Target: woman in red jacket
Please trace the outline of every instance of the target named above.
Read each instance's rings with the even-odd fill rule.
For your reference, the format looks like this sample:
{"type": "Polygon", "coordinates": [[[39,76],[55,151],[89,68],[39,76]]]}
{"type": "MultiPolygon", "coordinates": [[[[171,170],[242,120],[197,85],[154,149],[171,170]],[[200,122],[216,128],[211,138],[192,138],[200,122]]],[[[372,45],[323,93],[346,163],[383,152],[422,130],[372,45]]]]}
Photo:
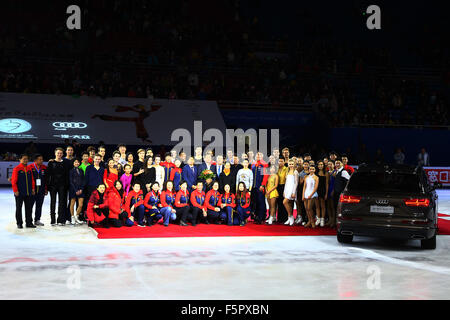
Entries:
{"type": "Polygon", "coordinates": [[[109,189],[107,192],[107,203],[109,210],[109,214],[108,218],[114,227],[120,227],[123,225],[130,227],[134,225],[134,222],[128,218],[128,213],[123,210],[124,204],[123,191],[123,187],[121,182],[118,180],[114,183],[114,187],[109,189]]]}
{"type": "Polygon", "coordinates": [[[87,212],[88,224],[91,228],[96,222],[97,224],[101,223],[105,228],[109,228],[108,215],[108,208],[105,194],[106,186],[102,183],[97,186],[97,189],[93,191],[90,197],[87,207],[87,212]]]}
{"type": "Polygon", "coordinates": [[[147,226],[151,226],[159,221],[163,216],[160,211],[161,207],[159,187],[160,189],[159,183],[155,181],[151,186],[151,190],[146,195],[144,199],[146,222],[147,226]]]}
{"type": "MultiPolygon", "coordinates": [[[[228,226],[232,226],[234,223],[233,214],[233,210],[236,206],[235,199],[235,195],[231,193],[230,192],[231,188],[229,184],[225,184],[224,187],[224,193],[221,198],[221,212],[226,215],[226,221],[228,226]]],[[[235,225],[239,225],[239,221],[236,217],[235,225]]]]}
{"type": "Polygon", "coordinates": [[[174,163],[174,166],[170,172],[170,180],[172,180],[174,184],[174,188],[177,193],[180,189],[181,183],[181,178],[182,170],[180,166],[181,166],[181,161],[178,159],[176,159],[174,163]]]}
{"type": "Polygon", "coordinates": [[[163,225],[167,227],[169,224],[170,220],[176,220],[177,214],[176,216],[176,211],[174,208],[175,199],[176,195],[173,191],[174,186],[173,185],[173,181],[170,180],[166,181],[166,182],[160,197],[161,207],[162,207],[160,211],[164,218],[164,220],[163,225]]]}
{"type": "Polygon", "coordinates": [[[212,185],[212,189],[206,194],[205,204],[207,209],[207,219],[211,222],[213,222],[217,224],[221,224],[226,218],[226,214],[220,210],[223,208],[221,207],[222,203],[221,200],[222,196],[219,192],[219,182],[215,181],[212,185]]]}
{"type": "Polygon", "coordinates": [[[237,207],[236,209],[237,213],[237,217],[239,221],[239,225],[242,226],[246,225],[247,220],[250,216],[250,193],[248,192],[244,182],[240,182],[238,186],[238,188],[236,196],[236,201],[237,207]]]}
{"type": "Polygon", "coordinates": [[[144,220],[144,215],[145,211],[143,193],[140,188],[140,184],[136,182],[132,184],[132,189],[126,197],[125,207],[125,211],[126,211],[130,220],[137,220],[138,226],[141,227],[145,227],[144,220]],[[134,219],[130,218],[134,216],[134,219]]]}

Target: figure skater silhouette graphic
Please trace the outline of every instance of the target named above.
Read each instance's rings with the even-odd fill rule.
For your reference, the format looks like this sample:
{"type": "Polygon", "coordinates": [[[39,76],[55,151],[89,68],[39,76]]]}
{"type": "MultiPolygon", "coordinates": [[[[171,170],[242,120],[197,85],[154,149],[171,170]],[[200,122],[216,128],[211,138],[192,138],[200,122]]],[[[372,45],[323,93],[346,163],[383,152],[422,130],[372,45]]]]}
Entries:
{"type": "Polygon", "coordinates": [[[100,114],[96,114],[91,117],[93,119],[98,118],[105,121],[117,121],[134,122],[136,127],[136,136],[144,142],[151,143],[153,142],[149,139],[149,135],[145,127],[144,123],[144,119],[148,118],[152,112],[154,112],[160,109],[161,105],[152,104],[148,111],[144,105],[139,104],[132,106],[112,106],[115,108],[115,112],[121,112],[134,111],[139,115],[136,117],[123,117],[111,115],[100,114]]]}

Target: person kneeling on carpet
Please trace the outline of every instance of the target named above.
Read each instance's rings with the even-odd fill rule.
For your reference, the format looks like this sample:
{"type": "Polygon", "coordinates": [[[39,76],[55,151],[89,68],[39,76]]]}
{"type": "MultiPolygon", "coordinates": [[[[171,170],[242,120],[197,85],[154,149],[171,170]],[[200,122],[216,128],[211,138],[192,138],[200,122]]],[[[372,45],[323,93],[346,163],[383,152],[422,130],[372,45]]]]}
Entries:
{"type": "Polygon", "coordinates": [[[250,200],[251,196],[243,182],[240,182],[237,189],[236,199],[237,209],[236,207],[237,216],[238,220],[239,218],[239,224],[240,226],[244,226],[247,222],[247,220],[250,216],[250,200]]]}
{"type": "Polygon", "coordinates": [[[127,212],[129,220],[133,216],[135,221],[137,221],[139,227],[145,227],[144,220],[144,215],[145,209],[144,204],[143,193],[140,187],[140,183],[134,182],[136,183],[132,183],[132,189],[126,197],[125,210],[127,212]]]}
{"type": "Polygon", "coordinates": [[[97,189],[93,191],[89,199],[87,210],[88,226],[92,227],[96,224],[100,224],[106,228],[109,228],[109,224],[108,219],[109,212],[105,195],[106,186],[101,182],[97,187],[97,189]]]}
{"type": "Polygon", "coordinates": [[[196,184],[196,188],[192,191],[190,199],[191,205],[191,209],[192,215],[196,217],[200,217],[206,224],[210,224],[209,223],[207,219],[207,210],[205,206],[205,198],[206,196],[204,191],[203,190],[203,183],[200,179],[196,184]]]}
{"type": "Polygon", "coordinates": [[[164,219],[163,225],[167,227],[169,225],[169,221],[172,220],[176,220],[177,214],[176,216],[176,211],[173,206],[174,206],[175,200],[175,195],[173,191],[174,186],[172,181],[170,180],[169,180],[165,182],[165,186],[161,194],[160,199],[162,207],[162,209],[160,210],[163,215],[164,219]]]}
{"type": "Polygon", "coordinates": [[[107,194],[107,203],[109,210],[109,219],[112,225],[117,228],[123,225],[130,227],[134,225],[134,222],[128,218],[128,213],[123,210],[124,201],[123,196],[124,192],[122,183],[119,179],[114,182],[114,187],[108,189],[107,194]]]}
{"type": "Polygon", "coordinates": [[[160,186],[158,182],[155,181],[151,186],[151,191],[146,194],[144,201],[146,224],[147,226],[151,226],[156,223],[163,218],[163,214],[160,211],[161,207],[160,198],[160,194],[159,190],[160,186]]]}
{"type": "Polygon", "coordinates": [[[221,211],[221,205],[222,205],[221,201],[222,195],[218,192],[219,188],[219,182],[215,181],[212,185],[212,189],[207,193],[205,201],[206,206],[207,210],[207,219],[211,222],[218,224],[222,224],[226,217],[226,213],[221,211]]]}
{"type": "Polygon", "coordinates": [[[235,195],[231,193],[230,192],[231,188],[229,184],[225,184],[224,187],[224,193],[221,197],[221,213],[226,215],[226,221],[228,226],[237,225],[239,225],[239,220],[237,217],[233,217],[233,211],[236,206],[235,199],[235,195]]]}
{"type": "Polygon", "coordinates": [[[189,193],[187,190],[188,185],[186,181],[182,181],[180,184],[180,189],[177,193],[175,200],[176,213],[180,218],[180,226],[188,226],[187,222],[189,219],[192,223],[192,226],[196,226],[197,216],[198,212],[196,211],[191,212],[189,204],[189,193]]]}

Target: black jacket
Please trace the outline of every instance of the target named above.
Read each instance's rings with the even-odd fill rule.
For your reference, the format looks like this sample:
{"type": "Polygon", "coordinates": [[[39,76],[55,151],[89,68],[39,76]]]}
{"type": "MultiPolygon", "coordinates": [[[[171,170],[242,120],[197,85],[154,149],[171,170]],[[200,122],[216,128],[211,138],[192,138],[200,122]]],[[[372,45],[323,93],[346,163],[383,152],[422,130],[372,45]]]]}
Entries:
{"type": "Polygon", "coordinates": [[[75,193],[80,190],[83,190],[85,186],[85,182],[84,173],[82,169],[78,168],[72,168],[70,171],[69,177],[70,185],[70,192],[71,190],[74,194],[75,193]]]}
{"type": "Polygon", "coordinates": [[[236,176],[233,171],[229,171],[231,172],[227,175],[223,172],[220,174],[219,179],[219,186],[220,186],[219,190],[222,194],[224,191],[224,186],[227,184],[231,185],[230,186],[230,193],[233,193],[234,195],[236,188],[236,176]]]}
{"type": "Polygon", "coordinates": [[[58,162],[54,160],[48,162],[47,171],[47,186],[49,190],[54,188],[63,187],[67,189],[69,188],[69,173],[70,169],[69,165],[69,161],[64,161],[58,162]]]}
{"type": "Polygon", "coordinates": [[[144,185],[148,184],[152,183],[156,181],[156,171],[154,167],[152,167],[137,177],[137,182],[140,183],[141,187],[146,186],[144,185]]]}

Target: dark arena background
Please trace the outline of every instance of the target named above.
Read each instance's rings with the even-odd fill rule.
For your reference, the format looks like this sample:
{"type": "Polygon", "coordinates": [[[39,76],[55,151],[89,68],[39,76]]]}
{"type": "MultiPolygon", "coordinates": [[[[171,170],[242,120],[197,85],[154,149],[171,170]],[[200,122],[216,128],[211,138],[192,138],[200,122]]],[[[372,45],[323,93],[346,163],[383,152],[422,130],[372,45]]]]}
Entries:
{"type": "MultiPolygon", "coordinates": [[[[154,0],[38,1],[0,1],[0,241],[0,299],[200,300],[195,307],[187,301],[172,308],[174,317],[204,313],[218,318],[244,309],[225,307],[221,300],[270,300],[269,308],[251,307],[262,316],[277,315],[277,300],[440,300],[449,298],[450,266],[450,83],[449,18],[443,2],[379,1],[154,0]],[[207,201],[217,179],[221,200],[227,203],[226,183],[230,186],[234,201],[240,197],[236,186],[251,176],[248,210],[239,205],[207,208],[197,210],[188,195],[186,209],[167,203],[166,180],[174,180],[174,202],[184,179],[191,195],[197,182],[202,180],[207,201]],[[231,138],[235,145],[244,140],[246,156],[225,144],[228,129],[258,132],[268,130],[267,147],[261,159],[251,150],[252,137],[231,138]],[[139,185],[142,203],[157,179],[161,167],[164,198],[159,205],[142,206],[142,221],[133,185],[139,185]],[[195,178],[184,172],[197,147],[207,150],[211,142],[222,143],[208,162],[206,153],[194,159],[195,178]],[[72,156],[80,159],[90,149],[77,189],[72,156]],[[96,189],[99,183],[121,179],[126,192],[108,184],[104,195],[96,189]],[[165,158],[173,148],[182,144],[189,157],[165,158]],[[15,215],[19,203],[32,212],[32,221],[15,215]],[[152,152],[152,168],[138,159],[141,149],[152,152]],[[119,196],[119,218],[113,219],[112,192],[119,196]],[[230,174],[218,170],[220,153],[230,165],[230,174]],[[370,234],[357,233],[357,223],[371,223],[370,234]],[[40,153],[47,176],[41,176],[34,160],[40,153]],[[116,149],[126,157],[107,169],[116,149]],[[303,202],[302,197],[309,187],[319,195],[303,202]],[[294,198],[283,193],[295,180],[294,198]],[[217,311],[194,308],[211,304],[214,299],[217,311]],[[211,183],[203,173],[209,168],[216,174],[211,183]],[[63,162],[54,154],[57,147],[63,147],[63,162]],[[219,132],[224,139],[211,139],[207,132],[219,132]],[[343,179],[342,189],[334,188],[331,181],[343,179]],[[104,148],[99,170],[94,158],[104,148]],[[250,174],[240,173],[245,157],[250,174]],[[28,160],[29,175],[22,166],[24,154],[28,160]],[[302,166],[311,160],[316,172],[302,166]],[[125,164],[132,164],[129,182],[125,164]],[[42,207],[41,219],[35,215],[38,205],[42,207]],[[271,139],[271,132],[279,132],[279,140],[271,139]],[[153,164],[159,154],[162,166],[153,164]],[[114,219],[125,225],[107,224],[114,219]],[[367,182],[375,172],[378,180],[367,182]],[[180,131],[189,136],[182,142],[180,131]],[[71,207],[80,197],[84,202],[71,207]],[[276,191],[278,200],[270,201],[276,191]]],[[[259,136],[259,152],[265,141],[259,136]]]]}

